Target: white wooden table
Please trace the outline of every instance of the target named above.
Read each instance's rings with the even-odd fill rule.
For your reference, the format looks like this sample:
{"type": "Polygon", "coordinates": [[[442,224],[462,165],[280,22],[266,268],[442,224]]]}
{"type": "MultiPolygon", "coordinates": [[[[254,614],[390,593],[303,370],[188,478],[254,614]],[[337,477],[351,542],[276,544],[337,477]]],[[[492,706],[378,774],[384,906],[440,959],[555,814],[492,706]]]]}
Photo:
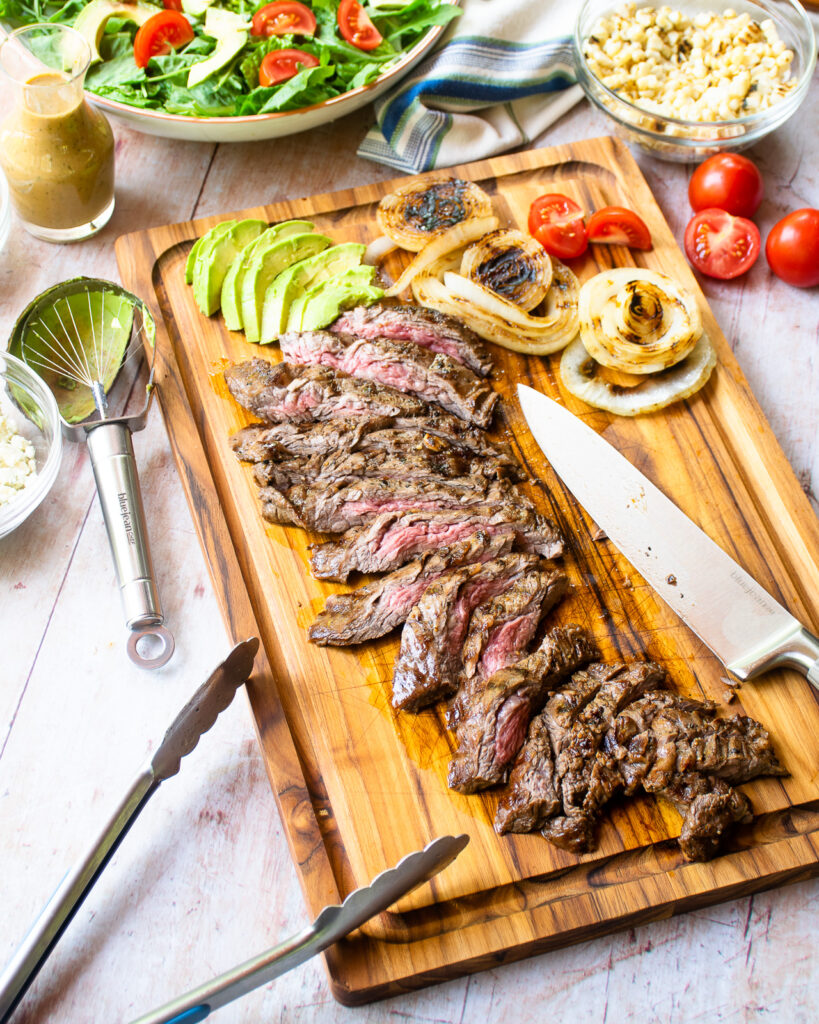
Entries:
{"type": "MultiPolygon", "coordinates": [[[[146,674],[126,660],[122,614],[86,449],[67,445],[57,483],[40,509],[0,546],[0,961],[5,962],[61,878],[115,805],[131,777],[190,694],[228,651],[227,641],[157,407],[147,428],[135,441],[160,592],[178,650],[166,669],[146,674]]],[[[142,813],[16,1013],[19,1023],[127,1021],[291,934],[307,922],[303,902],[256,743],[247,702],[242,694],[142,813]]],[[[770,1021],[811,1024],[819,1019],[819,879],[630,931],[354,1011],[337,1005],[329,992],[321,961],[311,963],[217,1013],[219,1022],[364,1022],[591,1021],[625,1024],[770,1021]]],[[[50,284],[81,273],[117,279],[113,242],[123,232],[391,177],[391,170],[356,159],[355,148],[371,115],[369,111],[311,133],[268,143],[214,146],[158,140],[117,128],[117,209],[109,226],[96,239],[65,249],[38,243],[16,229],[0,259],[0,345],[28,299],[50,284]]],[[[778,438],[815,506],[819,486],[819,293],[791,288],[770,274],[763,257],[745,278],[723,283],[703,278],[703,287],[778,438]]],[[[752,152],[765,177],[766,196],[757,219],[763,234],[788,210],[819,204],[818,78],[811,95],[791,123],[752,152]]],[[[639,157],[643,169],[678,239],[688,217],[687,168],[639,157]]],[[[606,133],[606,121],[583,103],[538,142],[549,145],[606,133]]]]}

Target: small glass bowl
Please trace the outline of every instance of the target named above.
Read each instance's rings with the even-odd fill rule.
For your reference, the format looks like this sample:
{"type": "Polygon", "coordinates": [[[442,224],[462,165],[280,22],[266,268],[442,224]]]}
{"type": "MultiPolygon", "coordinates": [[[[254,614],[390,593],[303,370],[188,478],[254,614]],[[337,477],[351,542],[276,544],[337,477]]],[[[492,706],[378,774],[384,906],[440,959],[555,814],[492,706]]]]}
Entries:
{"type": "MultiPolygon", "coordinates": [[[[798,0],[735,0],[729,3],[719,3],[714,0],[662,0],[669,6],[690,15],[719,12],[729,8],[739,14],[746,12],[757,22],[770,18],[775,24],[779,37],[794,54],[791,74],[798,84],[788,95],[765,110],[727,121],[694,122],[661,115],[641,108],[607,87],[591,72],[583,53],[583,46],[599,17],[613,13],[621,5],[610,0],[585,0],[578,14],[574,38],[575,60],[577,79],[589,100],[616,123],[615,133],[653,156],[670,161],[693,162],[722,151],[736,151],[749,147],[785,123],[795,112],[807,95],[816,59],[816,46],[811,22],[798,0]]],[[[645,6],[655,6],[654,0],[646,0],[645,6]]]]}
{"type": "Polygon", "coordinates": [[[62,451],[61,423],[55,399],[46,384],[21,360],[5,352],[0,352],[0,411],[12,424],[15,431],[29,440],[35,450],[36,472],[19,494],[0,506],[0,537],[4,537],[22,523],[39,505],[52,487],[59,469],[62,451]]]}
{"type": "Polygon", "coordinates": [[[11,215],[11,207],[9,193],[7,183],[2,173],[0,173],[0,252],[2,252],[8,237],[10,229],[11,215]]]}

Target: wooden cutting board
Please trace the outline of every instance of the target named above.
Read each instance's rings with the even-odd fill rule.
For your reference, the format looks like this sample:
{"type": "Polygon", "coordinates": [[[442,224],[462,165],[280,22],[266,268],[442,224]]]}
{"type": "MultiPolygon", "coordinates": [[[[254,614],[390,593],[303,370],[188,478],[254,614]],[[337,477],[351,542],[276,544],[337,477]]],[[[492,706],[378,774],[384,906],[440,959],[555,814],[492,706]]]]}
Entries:
{"type": "MultiPolygon", "coordinates": [[[[466,832],[472,841],[453,866],[358,934],[326,953],[333,992],[345,1004],[357,1004],[819,872],[819,705],[803,676],[785,670],[743,687],[731,702],[723,667],[604,538],[551,471],[524,425],[512,386],[522,380],[561,400],[611,442],[810,628],[819,629],[819,525],[630,153],[615,139],[603,138],[466,165],[451,172],[477,182],[492,195],[502,222],[524,226],[530,201],[547,190],[570,194],[587,210],[614,203],[638,210],[650,227],[655,248],[649,253],[599,246],[576,268],[581,279],[613,265],[641,265],[668,272],[696,292],[720,362],[707,387],[694,399],[648,417],[621,420],[590,409],[561,390],[556,357],[523,357],[495,347],[494,385],[504,396],[496,430],[509,438],[534,480],[527,491],[564,529],[573,594],[550,616],[550,625],[575,621],[586,624],[607,658],[650,658],[666,665],[676,689],[722,702],[726,713],[747,712],[767,726],[790,777],[758,780],[746,787],[757,817],[733,838],[726,854],[707,864],[686,864],[674,843],[681,821],[670,805],[644,797],[613,806],[601,829],[599,849],[581,858],[555,848],[537,835],[498,838],[492,828],[496,794],[461,796],[446,789],[446,772],[452,745],[439,713],[405,714],[391,710],[389,681],[398,642],[396,636],[355,649],[320,649],[307,643],[305,630],[329,594],[346,588],[314,581],[307,568],[309,535],[297,529],[271,526],[262,521],[250,470],[232,455],[226,438],[251,419],[228,395],[221,373],[226,364],[258,355],[279,360],[277,348],[258,348],[225,329],[220,316],[202,318],[182,275],[191,242],[219,220],[230,217],[308,218],[337,241],[369,241],[377,232],[373,211],[396,181],[138,232],[118,239],[117,256],[124,284],[147,301],[158,323],[157,383],[169,436],[229,631],[235,639],[258,633],[265,649],[249,691],[261,747],[311,914],[440,834],[466,832]]],[[[392,258],[386,269],[396,274],[404,256],[392,258]]]]}

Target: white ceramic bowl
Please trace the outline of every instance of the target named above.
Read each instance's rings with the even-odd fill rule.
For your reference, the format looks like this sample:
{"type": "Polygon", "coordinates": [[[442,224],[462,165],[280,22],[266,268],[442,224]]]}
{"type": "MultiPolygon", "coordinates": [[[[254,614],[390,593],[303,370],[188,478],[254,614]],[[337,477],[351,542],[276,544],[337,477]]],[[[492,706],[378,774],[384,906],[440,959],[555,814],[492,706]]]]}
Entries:
{"type": "MultiPolygon", "coordinates": [[[[169,114],[159,110],[137,108],[87,92],[87,97],[107,115],[136,130],[147,134],[190,141],[209,142],[238,142],[259,141],[299,133],[336,120],[363,107],[390,89],[426,55],[439,39],[446,26],[433,26],[399,62],[371,83],[315,105],[292,111],[236,117],[201,118],[169,114]]],[[[455,6],[460,0],[447,0],[455,6]]]]}
{"type": "Polygon", "coordinates": [[[5,352],[0,352],[0,410],[11,422],[15,431],[30,441],[35,451],[36,473],[18,495],[0,506],[0,537],[4,537],[22,523],[44,499],[56,479],[60,464],[62,451],[62,438],[60,420],[56,402],[50,390],[40,377],[21,360],[5,352]]]}

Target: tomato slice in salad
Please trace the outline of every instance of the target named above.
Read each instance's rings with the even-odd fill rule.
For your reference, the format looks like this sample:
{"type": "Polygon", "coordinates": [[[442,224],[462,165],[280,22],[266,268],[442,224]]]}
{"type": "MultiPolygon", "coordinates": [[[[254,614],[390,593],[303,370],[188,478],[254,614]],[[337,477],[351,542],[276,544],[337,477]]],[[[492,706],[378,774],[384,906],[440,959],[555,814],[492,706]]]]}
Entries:
{"type": "Polygon", "coordinates": [[[735,217],[720,209],[711,208],[699,212],[690,220],[686,228],[684,239],[685,252],[691,263],[706,275],[721,279],[732,279],[746,272],[757,260],[761,247],[760,233],[755,224],[743,217],[735,217]]]}
{"type": "Polygon", "coordinates": [[[163,5],[166,10],[182,11],[182,4],[181,0],[163,0],[163,5]]]}
{"type": "Polygon", "coordinates": [[[252,17],[251,35],[268,38],[274,35],[294,34],[314,36],[317,25],[316,17],[308,7],[296,0],[279,0],[261,7],[252,17]]]}
{"type": "Polygon", "coordinates": [[[345,40],[363,51],[375,50],[384,39],[369,17],[358,0],[341,0],[337,14],[337,20],[340,32],[345,40]]]}
{"type": "Polygon", "coordinates": [[[261,64],[259,72],[259,86],[268,87],[283,82],[295,76],[302,67],[312,68],[318,66],[320,62],[316,56],[299,49],[292,48],[272,51],[266,55],[261,64]]]}
{"type": "Polygon", "coordinates": [[[588,240],[594,243],[619,244],[638,249],[647,250],[652,248],[651,236],[647,225],[634,211],[618,206],[609,206],[596,211],[590,218],[586,226],[588,240]]]}
{"type": "Polygon", "coordinates": [[[550,193],[538,197],[531,205],[528,218],[528,229],[531,235],[537,239],[548,253],[562,259],[569,259],[579,256],[587,249],[588,243],[582,208],[572,199],[562,194],[550,193]]]}
{"type": "Polygon", "coordinates": [[[166,9],[152,16],[138,29],[134,42],[134,59],[138,67],[145,68],[152,57],[163,55],[190,42],[194,37],[194,31],[190,23],[182,13],[172,9],[166,9]]]}

